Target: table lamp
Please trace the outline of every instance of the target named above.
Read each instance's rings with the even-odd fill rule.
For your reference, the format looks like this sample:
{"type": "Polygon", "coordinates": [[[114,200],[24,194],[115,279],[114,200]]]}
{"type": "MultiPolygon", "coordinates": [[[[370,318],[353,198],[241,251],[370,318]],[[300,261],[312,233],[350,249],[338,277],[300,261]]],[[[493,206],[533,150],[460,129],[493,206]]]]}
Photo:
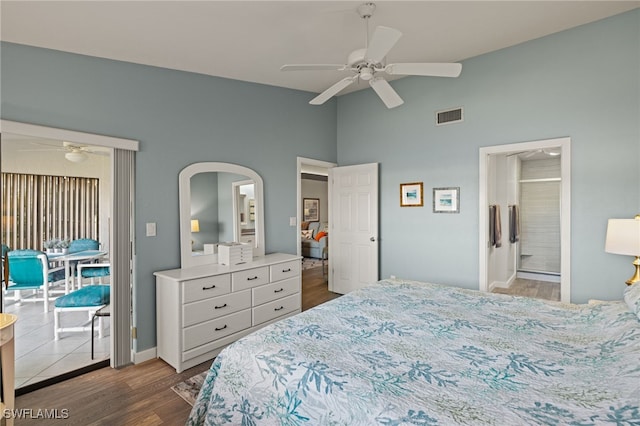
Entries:
{"type": "MultiPolygon", "coordinates": [[[[199,220],[197,219],[191,219],[190,223],[191,225],[191,233],[199,233],[200,231],[199,220]]],[[[192,248],[193,248],[194,242],[193,238],[191,241],[192,248]]]]}
{"type": "Polygon", "coordinates": [[[635,256],[635,260],[631,263],[635,266],[635,273],[630,279],[625,282],[628,286],[640,281],[640,214],[633,219],[609,219],[606,236],[605,251],[610,253],[635,256]]]}

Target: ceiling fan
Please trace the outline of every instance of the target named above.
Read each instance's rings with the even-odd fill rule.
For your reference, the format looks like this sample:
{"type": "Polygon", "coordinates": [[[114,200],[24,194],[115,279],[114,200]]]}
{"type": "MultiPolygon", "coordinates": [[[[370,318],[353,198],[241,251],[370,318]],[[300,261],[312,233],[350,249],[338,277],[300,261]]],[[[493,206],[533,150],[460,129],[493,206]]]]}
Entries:
{"type": "Polygon", "coordinates": [[[85,145],[64,141],[63,141],[61,146],[38,142],[33,142],[33,143],[47,148],[33,149],[25,149],[21,151],[60,151],[64,152],[65,159],[71,162],[78,163],[86,161],[89,157],[89,155],[95,155],[108,156],[109,153],[96,147],[90,147],[85,145]]]}
{"type": "Polygon", "coordinates": [[[347,64],[288,64],[281,67],[281,71],[297,71],[320,70],[351,71],[354,75],[344,78],[327,89],[309,102],[313,105],[320,105],[347,87],[359,80],[367,81],[388,108],[393,108],[405,103],[398,94],[383,77],[385,73],[389,75],[404,75],[450,77],[457,77],[461,74],[462,65],[458,63],[407,63],[385,64],[385,57],[403,34],[399,31],[390,27],[378,26],[375,30],[369,43],[369,36],[368,24],[375,9],[375,3],[364,3],[358,7],[357,11],[366,24],[366,47],[352,52],[348,57],[347,64]]]}

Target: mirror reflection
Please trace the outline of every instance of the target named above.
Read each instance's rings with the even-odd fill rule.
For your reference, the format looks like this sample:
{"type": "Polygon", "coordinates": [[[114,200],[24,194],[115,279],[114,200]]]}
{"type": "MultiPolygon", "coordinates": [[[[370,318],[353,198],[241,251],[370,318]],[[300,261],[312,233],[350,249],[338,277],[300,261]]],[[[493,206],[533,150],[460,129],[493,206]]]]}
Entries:
{"type": "Polygon", "coordinates": [[[240,182],[236,182],[234,194],[237,205],[235,216],[237,223],[235,230],[235,236],[234,240],[247,243],[251,243],[255,246],[256,211],[255,192],[255,186],[254,182],[250,180],[240,182]]]}
{"type": "Polygon", "coordinates": [[[180,223],[181,268],[218,263],[218,244],[225,242],[237,242],[248,243],[253,246],[253,257],[263,256],[265,247],[264,234],[263,181],[259,174],[250,168],[229,163],[215,162],[199,162],[185,167],[179,174],[180,223]]]}
{"type": "Polygon", "coordinates": [[[193,256],[204,254],[212,254],[217,253],[217,244],[221,242],[229,242],[236,241],[253,243],[255,248],[256,209],[255,196],[255,183],[246,176],[224,172],[205,172],[194,174],[190,181],[191,203],[190,207],[191,229],[191,251],[193,256]]]}

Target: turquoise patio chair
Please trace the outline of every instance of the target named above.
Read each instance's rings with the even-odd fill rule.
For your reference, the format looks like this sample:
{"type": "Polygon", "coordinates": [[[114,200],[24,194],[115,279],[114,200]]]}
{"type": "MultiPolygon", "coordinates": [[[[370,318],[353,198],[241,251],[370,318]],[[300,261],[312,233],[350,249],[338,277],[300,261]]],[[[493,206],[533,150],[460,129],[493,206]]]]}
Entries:
{"type": "MultiPolygon", "coordinates": [[[[110,265],[107,263],[90,263],[78,262],[73,265],[77,270],[77,282],[78,288],[82,288],[82,282],[84,278],[90,278],[93,285],[94,278],[98,278],[100,283],[102,283],[102,278],[105,277],[110,276],[110,265]]],[[[100,244],[97,240],[93,239],[84,238],[71,241],[69,248],[69,253],[74,253],[87,250],[99,250],[100,244]]]]}
{"type": "Polygon", "coordinates": [[[77,287],[82,289],[82,283],[83,279],[90,279],[93,285],[96,278],[97,278],[99,284],[103,284],[103,278],[110,276],[110,263],[82,263],[77,265],[77,287]]]}
{"type": "MultiPolygon", "coordinates": [[[[102,318],[103,315],[97,315],[98,311],[110,304],[110,285],[89,285],[69,293],[56,299],[54,311],[54,332],[55,340],[59,340],[62,332],[79,332],[90,331],[93,333],[93,320],[96,315],[99,319],[99,338],[102,338],[104,334],[104,328],[102,318]],[[76,312],[83,311],[88,313],[87,323],[79,326],[62,326],[60,314],[64,312],[76,312]],[[91,325],[88,325],[90,321],[91,325]]],[[[92,336],[92,345],[93,343],[93,334],[92,336]]]]}
{"type": "Polygon", "coordinates": [[[98,250],[100,245],[100,244],[96,239],[82,238],[80,239],[73,240],[69,243],[68,252],[70,253],[74,253],[87,250],[98,250]]]}
{"type": "Polygon", "coordinates": [[[52,287],[60,283],[64,283],[65,277],[64,268],[60,267],[54,268],[49,268],[49,262],[45,253],[35,250],[14,250],[7,253],[8,282],[6,284],[6,292],[13,291],[14,297],[6,299],[13,300],[18,304],[25,302],[44,302],[44,311],[46,314],[49,310],[49,301],[55,299],[51,297],[52,287]],[[23,298],[22,291],[32,290],[31,294],[23,298]],[[38,297],[38,291],[42,291],[42,297],[38,297]]]}
{"type": "MultiPolygon", "coordinates": [[[[68,250],[69,254],[75,253],[88,250],[99,250],[100,244],[97,240],[88,238],[79,238],[81,239],[72,240],[69,245],[68,250]]],[[[88,261],[70,261],[70,272],[72,276],[77,273],[78,277],[78,288],[82,287],[81,286],[81,280],[79,272],[80,271],[76,269],[78,265],[83,264],[88,261]]]]}

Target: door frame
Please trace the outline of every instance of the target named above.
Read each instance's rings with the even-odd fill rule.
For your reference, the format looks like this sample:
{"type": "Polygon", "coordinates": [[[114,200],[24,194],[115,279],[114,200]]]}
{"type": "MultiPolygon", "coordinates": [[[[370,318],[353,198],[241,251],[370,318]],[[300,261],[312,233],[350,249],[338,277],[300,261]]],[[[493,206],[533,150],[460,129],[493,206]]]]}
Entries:
{"type": "MultiPolygon", "coordinates": [[[[303,166],[319,167],[329,169],[337,166],[337,163],[297,156],[297,173],[296,178],[297,186],[296,190],[297,195],[296,218],[295,224],[296,230],[296,235],[297,255],[302,257],[301,244],[301,237],[300,226],[302,219],[302,201],[303,203],[301,190],[302,182],[302,172],[303,166]]],[[[328,187],[327,201],[329,230],[331,228],[331,185],[327,185],[328,187]]],[[[328,273],[328,284],[329,288],[332,288],[332,274],[328,273]]],[[[331,253],[329,250],[327,262],[331,265],[331,253]]]]}
{"type": "Polygon", "coordinates": [[[571,168],[570,137],[558,138],[485,147],[481,147],[479,151],[479,240],[479,291],[488,291],[488,270],[489,252],[488,248],[489,234],[488,211],[489,204],[488,199],[488,160],[490,155],[515,153],[522,151],[530,151],[553,148],[560,148],[561,154],[561,216],[560,220],[561,232],[561,275],[560,279],[561,289],[561,302],[570,303],[571,296],[571,168]]]}
{"type": "MultiPolygon", "coordinates": [[[[84,145],[91,145],[112,148],[110,155],[112,164],[111,181],[112,192],[114,184],[113,167],[114,158],[113,149],[120,149],[134,151],[139,151],[139,142],[134,140],[76,131],[33,124],[6,120],[0,120],[0,133],[8,133],[78,143],[84,145]]],[[[135,347],[131,331],[120,333],[118,327],[111,326],[110,340],[111,366],[114,367],[114,346],[121,347],[122,343],[116,345],[115,341],[122,342],[129,342],[124,346],[135,347]]],[[[135,299],[135,255],[132,252],[131,267],[131,287],[134,291],[128,291],[135,299]]],[[[130,324],[135,328],[135,313],[129,308],[130,324]]],[[[116,258],[111,255],[111,251],[115,246],[114,241],[110,239],[110,263],[116,258]]],[[[118,298],[112,298],[111,302],[114,306],[111,313],[119,311],[115,309],[118,298]]],[[[131,235],[133,247],[135,247],[135,232],[131,235]]],[[[112,215],[114,202],[112,198],[111,203],[112,215]]],[[[117,317],[111,316],[112,321],[117,321],[117,317]]],[[[112,239],[114,234],[110,228],[110,236],[112,239]]],[[[135,306],[135,300],[131,300],[132,306],[135,306]]],[[[109,228],[113,227],[110,219],[109,228]]],[[[132,209],[132,215],[135,208],[135,203],[132,209]]],[[[114,280],[110,280],[111,286],[114,280]]],[[[133,360],[133,352],[130,356],[133,360]]]]}
{"type": "Polygon", "coordinates": [[[240,187],[245,185],[254,184],[255,189],[255,182],[250,179],[245,180],[232,182],[232,191],[233,195],[232,200],[233,220],[234,234],[234,241],[241,242],[241,233],[242,225],[241,221],[239,217],[240,205],[240,187]]]}

